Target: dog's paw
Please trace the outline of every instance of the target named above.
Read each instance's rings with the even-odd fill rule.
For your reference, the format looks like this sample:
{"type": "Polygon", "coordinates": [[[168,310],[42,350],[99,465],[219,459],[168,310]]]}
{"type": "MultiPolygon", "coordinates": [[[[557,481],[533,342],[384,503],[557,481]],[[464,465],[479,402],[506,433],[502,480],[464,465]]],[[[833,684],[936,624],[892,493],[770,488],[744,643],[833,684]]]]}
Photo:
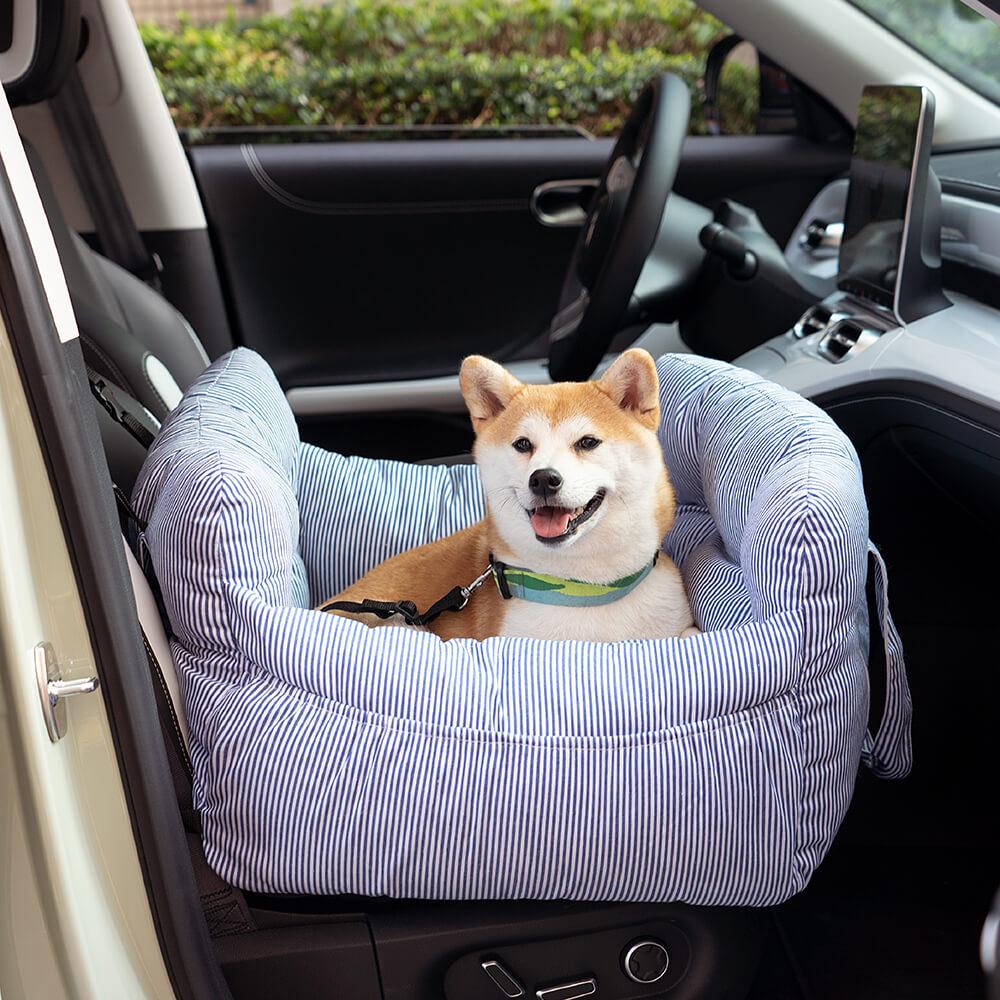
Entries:
{"type": "Polygon", "coordinates": [[[688,638],[702,634],[700,629],[695,626],[692,626],[687,628],[680,633],[680,638],[688,638]]]}

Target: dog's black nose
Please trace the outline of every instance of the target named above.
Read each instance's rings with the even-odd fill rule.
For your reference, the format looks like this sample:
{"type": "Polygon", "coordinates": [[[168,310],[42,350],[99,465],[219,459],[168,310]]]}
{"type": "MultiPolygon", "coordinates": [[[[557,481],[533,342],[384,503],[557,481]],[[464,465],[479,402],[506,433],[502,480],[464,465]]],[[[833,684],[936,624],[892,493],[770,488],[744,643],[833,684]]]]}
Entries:
{"type": "Polygon", "coordinates": [[[529,487],[533,494],[545,498],[558,491],[563,483],[563,479],[560,473],[552,468],[544,468],[533,471],[529,478],[529,487]]]}

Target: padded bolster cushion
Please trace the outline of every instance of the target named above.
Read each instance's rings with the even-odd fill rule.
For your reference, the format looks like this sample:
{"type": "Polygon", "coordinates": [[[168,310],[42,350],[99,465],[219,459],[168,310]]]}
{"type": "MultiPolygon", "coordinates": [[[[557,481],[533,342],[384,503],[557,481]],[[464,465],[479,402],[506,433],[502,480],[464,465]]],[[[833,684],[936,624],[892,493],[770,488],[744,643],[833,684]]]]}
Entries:
{"type": "MultiPolygon", "coordinates": [[[[681,355],[660,359],[663,445],[679,499],[678,521],[663,546],[682,568],[697,620],[706,632],[696,638],[599,644],[507,638],[450,641],[411,629],[377,628],[309,609],[387,557],[458,529],[481,517],[483,503],[476,467],[421,466],[343,457],[302,443],[277,381],[261,357],[242,348],[218,360],[190,388],[149,452],[134,497],[169,616],[188,720],[207,858],[220,875],[246,889],[284,893],[350,893],[406,897],[679,900],[700,904],[773,904],[801,890],[825,853],[846,809],[866,742],[868,702],[866,601],[867,515],[856,456],[848,441],[823,413],[798,396],[725,364],[681,355]]],[[[909,699],[899,675],[894,686],[894,774],[909,767],[909,699]]]]}

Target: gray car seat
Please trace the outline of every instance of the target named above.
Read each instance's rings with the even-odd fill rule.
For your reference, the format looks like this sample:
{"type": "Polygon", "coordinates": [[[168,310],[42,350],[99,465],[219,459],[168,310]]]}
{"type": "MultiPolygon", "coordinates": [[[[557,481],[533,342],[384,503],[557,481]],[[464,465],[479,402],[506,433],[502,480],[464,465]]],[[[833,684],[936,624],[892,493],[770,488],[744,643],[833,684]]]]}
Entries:
{"type": "MultiPolygon", "coordinates": [[[[167,683],[170,654],[162,628],[145,644],[164,744],[208,932],[232,994],[239,1000],[261,1000],[265,997],[335,995],[346,1000],[369,1000],[381,996],[412,1000],[466,1000],[527,994],[501,963],[501,957],[529,983],[549,982],[537,995],[569,996],[567,974],[589,966],[594,954],[611,969],[599,993],[609,999],[655,995],[668,986],[677,1000],[744,997],[759,953],[762,922],[753,911],[689,907],[682,904],[568,904],[558,901],[385,902],[351,897],[300,897],[244,895],[209,869],[202,850],[198,817],[191,800],[191,778],[175,687],[167,683]],[[633,942],[628,955],[638,955],[648,936],[679,935],[681,943],[661,982],[625,976],[619,954],[623,942],[633,942]],[[444,984],[449,965],[457,969],[444,984]]],[[[68,225],[39,156],[27,150],[63,266],[78,324],[111,476],[127,497],[157,426],[209,360],[184,317],[152,288],[90,247],[68,225]]],[[[47,4],[32,64],[23,76],[4,83],[12,104],[30,104],[55,96],[72,69],[79,50],[79,0],[54,0],[47,4]]],[[[129,558],[140,617],[156,625],[155,596],[134,559],[129,558]]]]}
{"type": "MultiPolygon", "coordinates": [[[[92,248],[67,223],[51,181],[37,152],[26,143],[25,149],[53,235],[65,275],[81,338],[81,347],[93,380],[108,383],[108,400],[97,407],[114,479],[127,492],[145,452],[108,412],[110,399],[152,430],[179,400],[182,391],[209,363],[208,355],[186,319],[157,291],[92,248]],[[125,391],[115,395],[113,386],[125,391]]],[[[9,101],[14,108],[46,100],[58,93],[74,66],[80,48],[81,20],[77,1],[47,6],[32,63],[19,78],[3,82],[9,101]]]]}

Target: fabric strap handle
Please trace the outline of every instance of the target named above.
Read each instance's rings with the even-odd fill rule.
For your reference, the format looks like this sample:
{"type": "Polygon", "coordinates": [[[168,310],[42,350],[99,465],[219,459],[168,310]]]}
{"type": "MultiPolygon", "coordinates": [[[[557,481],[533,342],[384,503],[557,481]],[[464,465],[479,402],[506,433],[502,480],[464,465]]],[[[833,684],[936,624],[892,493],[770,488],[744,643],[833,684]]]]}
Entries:
{"type": "Polygon", "coordinates": [[[911,727],[912,705],[903,658],[902,642],[888,609],[888,582],[885,564],[877,548],[869,541],[868,553],[874,565],[875,572],[874,583],[877,611],[884,649],[886,676],[884,712],[876,733],[867,732],[862,751],[862,759],[875,775],[885,778],[903,778],[909,773],[912,762],[911,727]]]}

